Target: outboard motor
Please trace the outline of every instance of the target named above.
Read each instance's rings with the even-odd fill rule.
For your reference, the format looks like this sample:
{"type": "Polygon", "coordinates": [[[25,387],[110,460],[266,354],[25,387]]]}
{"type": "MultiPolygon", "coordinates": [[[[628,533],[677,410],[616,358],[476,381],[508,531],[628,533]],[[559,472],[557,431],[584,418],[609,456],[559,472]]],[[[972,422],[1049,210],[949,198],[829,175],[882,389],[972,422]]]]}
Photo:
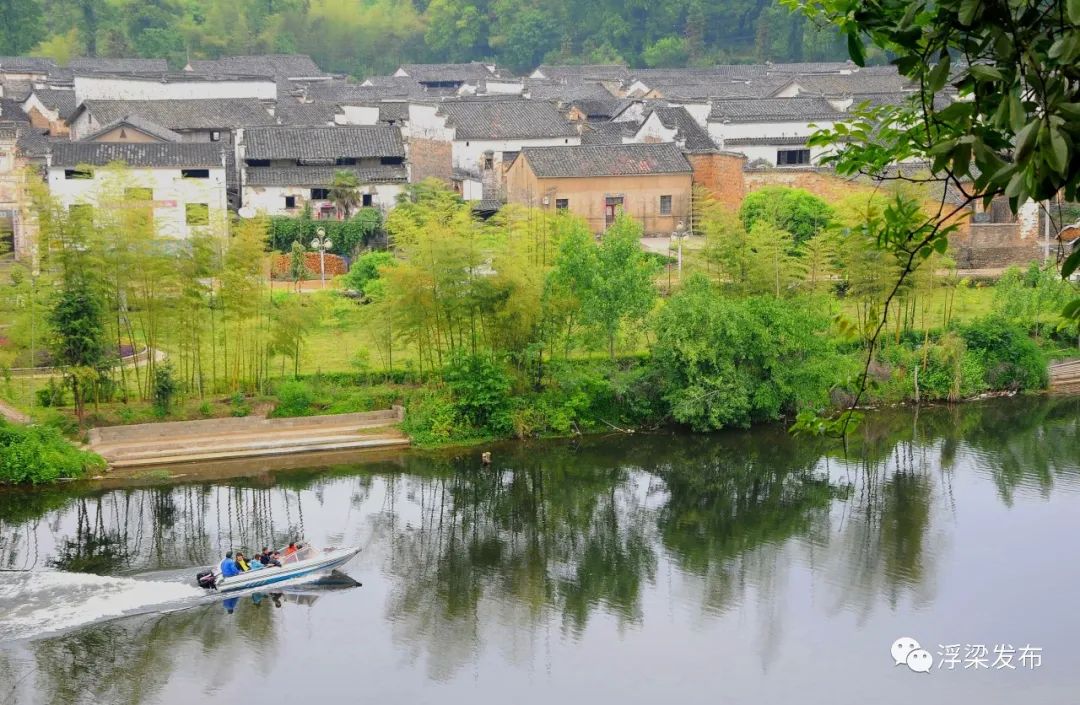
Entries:
{"type": "Polygon", "coordinates": [[[196,584],[200,587],[208,589],[214,589],[216,586],[216,579],[212,570],[197,572],[196,579],[196,584]]]}

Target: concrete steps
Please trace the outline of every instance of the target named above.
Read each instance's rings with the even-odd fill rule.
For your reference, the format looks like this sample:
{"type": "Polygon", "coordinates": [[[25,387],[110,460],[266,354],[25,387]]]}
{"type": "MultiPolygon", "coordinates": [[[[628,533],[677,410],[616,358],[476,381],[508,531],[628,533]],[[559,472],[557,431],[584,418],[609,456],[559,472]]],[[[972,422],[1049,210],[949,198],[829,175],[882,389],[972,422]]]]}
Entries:
{"type": "Polygon", "coordinates": [[[408,445],[409,439],[392,427],[403,417],[400,407],[390,410],[352,414],[276,419],[253,417],[135,425],[93,429],[90,434],[90,449],[103,456],[112,468],[125,468],[316,452],[384,448],[408,445]]]}
{"type": "Polygon", "coordinates": [[[1050,392],[1067,394],[1080,393],[1080,359],[1056,362],[1049,367],[1050,381],[1049,388],[1050,392]]]}

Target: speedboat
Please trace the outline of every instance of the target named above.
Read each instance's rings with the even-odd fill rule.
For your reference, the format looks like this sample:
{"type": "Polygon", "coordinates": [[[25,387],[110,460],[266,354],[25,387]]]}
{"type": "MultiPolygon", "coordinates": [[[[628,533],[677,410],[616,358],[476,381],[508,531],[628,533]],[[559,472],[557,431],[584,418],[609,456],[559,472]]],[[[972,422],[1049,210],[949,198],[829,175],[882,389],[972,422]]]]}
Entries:
{"type": "Polygon", "coordinates": [[[222,577],[218,568],[197,573],[196,583],[201,587],[222,592],[230,592],[255,588],[298,579],[315,579],[344,564],[360,552],[361,547],[339,548],[327,548],[319,551],[308,546],[292,555],[281,558],[282,566],[267,566],[261,569],[242,572],[234,576],[222,577]]]}

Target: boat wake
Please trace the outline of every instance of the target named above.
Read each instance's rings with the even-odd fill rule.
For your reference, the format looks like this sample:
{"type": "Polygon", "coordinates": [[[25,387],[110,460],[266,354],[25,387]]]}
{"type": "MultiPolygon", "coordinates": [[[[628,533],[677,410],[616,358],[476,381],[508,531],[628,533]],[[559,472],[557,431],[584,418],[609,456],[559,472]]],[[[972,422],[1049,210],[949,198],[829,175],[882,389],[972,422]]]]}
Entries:
{"type": "Polygon", "coordinates": [[[0,641],[28,638],[72,628],[94,622],[153,610],[159,612],[164,605],[187,607],[205,597],[205,591],[192,585],[169,581],[144,580],[54,571],[35,571],[24,573],[0,573],[0,641]]]}

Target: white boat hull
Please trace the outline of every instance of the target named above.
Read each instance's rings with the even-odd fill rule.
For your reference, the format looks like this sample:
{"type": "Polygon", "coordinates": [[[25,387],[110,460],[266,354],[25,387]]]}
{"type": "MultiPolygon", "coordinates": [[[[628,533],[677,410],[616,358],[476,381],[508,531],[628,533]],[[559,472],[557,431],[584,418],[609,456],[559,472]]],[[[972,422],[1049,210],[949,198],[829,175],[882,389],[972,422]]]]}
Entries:
{"type": "Polygon", "coordinates": [[[338,549],[326,549],[312,558],[285,564],[281,567],[269,566],[258,570],[242,572],[238,575],[222,578],[215,569],[216,580],[215,589],[221,592],[230,592],[256,588],[292,580],[317,577],[346,563],[360,551],[359,547],[338,549]]]}

